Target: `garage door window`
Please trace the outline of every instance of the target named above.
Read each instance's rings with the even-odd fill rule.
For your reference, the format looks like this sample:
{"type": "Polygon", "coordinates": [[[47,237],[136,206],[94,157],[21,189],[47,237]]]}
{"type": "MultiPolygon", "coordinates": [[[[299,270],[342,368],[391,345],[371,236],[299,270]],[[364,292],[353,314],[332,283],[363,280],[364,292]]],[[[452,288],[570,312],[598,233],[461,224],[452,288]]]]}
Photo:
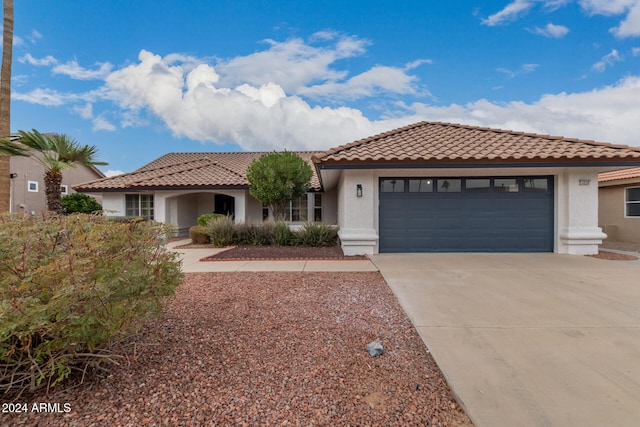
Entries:
{"type": "Polygon", "coordinates": [[[381,192],[390,193],[398,192],[402,193],[404,190],[405,180],[401,179],[381,179],[381,192]]]}
{"type": "Polygon", "coordinates": [[[524,178],[524,192],[548,192],[548,180],[545,178],[524,178]]]}
{"type": "MultiPolygon", "coordinates": [[[[430,178],[426,177],[404,178],[380,178],[380,193],[387,193],[513,193],[525,192],[530,193],[548,193],[552,190],[550,186],[550,179],[546,177],[531,177],[493,178],[489,177],[483,178],[430,178]]],[[[631,189],[627,197],[628,205],[633,204],[639,205],[626,210],[635,212],[635,209],[640,209],[640,187],[631,189]]]]}
{"type": "Polygon", "coordinates": [[[440,192],[454,193],[455,192],[461,192],[462,188],[462,179],[437,179],[437,191],[440,192]]]}
{"type": "Polygon", "coordinates": [[[491,188],[490,183],[490,179],[466,179],[465,186],[466,192],[490,192],[491,188]]]}
{"type": "Polygon", "coordinates": [[[625,217],[640,217],[640,186],[635,188],[629,188],[625,189],[625,217]]]}
{"type": "Polygon", "coordinates": [[[433,179],[409,179],[409,192],[416,192],[420,193],[425,192],[433,192],[433,179]]]}
{"type": "Polygon", "coordinates": [[[514,178],[509,178],[505,179],[501,178],[496,178],[494,181],[494,190],[497,192],[519,192],[519,186],[517,180],[514,178]]]}

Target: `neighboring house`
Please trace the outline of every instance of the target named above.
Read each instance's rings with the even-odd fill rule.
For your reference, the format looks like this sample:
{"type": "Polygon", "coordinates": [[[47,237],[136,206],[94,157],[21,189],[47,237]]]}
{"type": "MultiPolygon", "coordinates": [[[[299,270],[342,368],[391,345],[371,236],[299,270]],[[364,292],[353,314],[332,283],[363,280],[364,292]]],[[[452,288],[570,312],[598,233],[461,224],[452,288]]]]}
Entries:
{"type": "MultiPolygon", "coordinates": [[[[30,157],[12,156],[10,160],[10,211],[24,213],[33,215],[39,212],[47,210],[47,205],[44,179],[45,171],[42,165],[30,157]]],[[[63,197],[68,194],[74,193],[72,186],[85,182],[103,178],[106,176],[96,168],[79,165],[73,168],[63,169],[62,174],[61,192],[63,197]]],[[[97,202],[101,202],[100,197],[96,196],[97,202]]]]}
{"type": "MultiPolygon", "coordinates": [[[[315,166],[312,187],[306,197],[291,202],[288,219],[292,221],[320,220],[340,227],[339,236],[346,255],[386,252],[549,252],[592,255],[606,236],[598,226],[598,173],[640,165],[640,149],[590,141],[444,123],[421,122],[322,152],[300,154],[315,166]]],[[[77,191],[102,194],[104,208],[112,215],[139,215],[175,225],[183,232],[196,223],[198,215],[208,212],[232,213],[237,222],[260,222],[266,217],[264,207],[249,194],[246,170],[251,161],[264,153],[175,153],[166,155],[131,173],[76,186],[77,191]]]]}
{"type": "Polygon", "coordinates": [[[640,168],[631,168],[617,171],[603,173],[599,175],[599,225],[612,241],[640,243],[640,168]]]}

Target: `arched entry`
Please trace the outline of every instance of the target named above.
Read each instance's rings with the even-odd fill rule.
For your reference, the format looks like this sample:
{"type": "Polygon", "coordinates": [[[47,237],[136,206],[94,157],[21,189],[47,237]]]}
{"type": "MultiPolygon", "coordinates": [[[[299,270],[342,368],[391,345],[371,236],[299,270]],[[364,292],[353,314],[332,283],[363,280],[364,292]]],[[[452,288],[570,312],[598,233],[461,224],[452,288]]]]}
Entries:
{"type": "Polygon", "coordinates": [[[214,213],[221,214],[228,216],[232,218],[235,216],[235,198],[231,196],[222,194],[215,194],[214,199],[214,213]]]}

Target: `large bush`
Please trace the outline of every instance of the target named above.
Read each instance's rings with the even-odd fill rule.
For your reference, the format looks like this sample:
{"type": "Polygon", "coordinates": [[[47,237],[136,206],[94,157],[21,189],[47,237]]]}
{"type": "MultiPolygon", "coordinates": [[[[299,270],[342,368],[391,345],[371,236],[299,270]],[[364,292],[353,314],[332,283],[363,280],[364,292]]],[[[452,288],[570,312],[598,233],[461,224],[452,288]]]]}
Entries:
{"type": "Polygon", "coordinates": [[[100,211],[102,210],[102,206],[92,197],[86,194],[80,193],[72,193],[61,198],[62,211],[64,214],[79,213],[90,213],[100,211]]]}
{"type": "Polygon", "coordinates": [[[119,223],[103,217],[82,215],[30,217],[2,215],[0,219],[0,349],[0,392],[21,391],[53,386],[74,373],[84,373],[112,362],[118,357],[116,344],[137,331],[149,317],[159,314],[181,281],[180,265],[176,255],[168,251],[161,241],[169,230],[157,223],[138,221],[119,223]]]}
{"type": "Polygon", "coordinates": [[[206,227],[212,220],[225,218],[226,216],[227,215],[212,213],[206,213],[208,214],[203,214],[198,217],[197,221],[199,226],[206,227]]]}

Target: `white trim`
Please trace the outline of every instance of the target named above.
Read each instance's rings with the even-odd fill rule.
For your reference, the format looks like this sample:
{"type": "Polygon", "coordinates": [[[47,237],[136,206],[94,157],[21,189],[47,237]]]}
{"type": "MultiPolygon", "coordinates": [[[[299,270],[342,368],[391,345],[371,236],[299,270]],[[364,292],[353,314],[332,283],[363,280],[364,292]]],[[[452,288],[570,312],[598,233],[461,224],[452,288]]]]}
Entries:
{"type": "Polygon", "coordinates": [[[33,192],[37,193],[38,191],[38,182],[36,181],[27,181],[27,191],[29,192],[33,192]],[[34,184],[35,188],[36,189],[32,189],[32,184],[34,184]]]}
{"type": "Polygon", "coordinates": [[[69,193],[68,189],[68,185],[62,184],[61,185],[61,195],[68,195],[69,193]]]}

